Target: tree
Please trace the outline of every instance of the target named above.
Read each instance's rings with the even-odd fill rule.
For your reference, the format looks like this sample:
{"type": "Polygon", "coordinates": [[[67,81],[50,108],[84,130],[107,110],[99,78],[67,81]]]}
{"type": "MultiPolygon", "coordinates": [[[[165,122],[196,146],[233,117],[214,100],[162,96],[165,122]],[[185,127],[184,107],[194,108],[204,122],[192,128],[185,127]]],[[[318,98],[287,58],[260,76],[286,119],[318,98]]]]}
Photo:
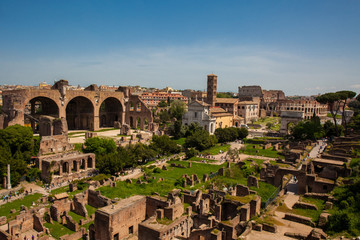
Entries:
{"type": "Polygon", "coordinates": [[[188,126],[187,127],[186,131],[185,132],[185,137],[187,137],[191,135],[196,131],[198,130],[202,130],[203,128],[198,124],[200,123],[195,122],[197,123],[192,123],[188,126]]]}
{"type": "Polygon", "coordinates": [[[177,120],[181,120],[184,113],[185,113],[186,109],[186,105],[183,101],[177,100],[173,100],[175,101],[171,102],[169,110],[170,115],[172,118],[176,118],[177,120]]]}
{"type": "Polygon", "coordinates": [[[129,145],[128,150],[133,161],[134,162],[138,162],[140,159],[142,163],[146,163],[147,161],[152,159],[155,158],[156,154],[156,152],[147,145],[145,145],[141,143],[138,143],[134,145],[129,145]]]}
{"type": "Polygon", "coordinates": [[[341,100],[341,96],[337,93],[326,93],[317,97],[316,99],[319,103],[326,104],[328,105],[335,125],[336,135],[339,136],[339,130],[337,124],[336,117],[338,113],[341,100]]]}
{"type": "Polygon", "coordinates": [[[166,155],[179,153],[181,151],[181,147],[177,145],[177,144],[175,141],[171,140],[169,136],[165,135],[161,136],[153,135],[151,144],[150,145],[151,149],[152,149],[162,155],[166,155]]]}
{"type": "Polygon", "coordinates": [[[243,139],[247,137],[248,135],[248,129],[246,128],[236,128],[238,136],[237,139],[243,139]]]}
{"type": "MultiPolygon", "coordinates": [[[[334,123],[329,120],[327,121],[326,121],[323,127],[324,127],[325,135],[327,137],[332,137],[337,136],[337,134],[334,123]]],[[[342,126],[339,126],[339,132],[340,134],[344,131],[343,130],[342,126]]]]}
{"type": "Polygon", "coordinates": [[[159,113],[159,117],[161,122],[165,123],[170,121],[170,115],[168,111],[166,110],[163,111],[159,113]]]}
{"type": "Polygon", "coordinates": [[[290,130],[293,137],[298,140],[304,140],[308,139],[315,140],[321,138],[325,135],[325,132],[322,126],[321,127],[320,118],[315,116],[310,120],[302,121],[299,122],[290,130]]]}
{"type": "Polygon", "coordinates": [[[166,101],[162,100],[158,103],[158,107],[167,107],[168,105],[166,101]]]}
{"type": "Polygon", "coordinates": [[[231,148],[230,148],[227,153],[227,157],[228,155],[229,157],[232,161],[234,161],[239,158],[240,150],[241,149],[233,148],[235,149],[231,148]]]}
{"type": "Polygon", "coordinates": [[[185,150],[186,158],[189,159],[199,154],[199,150],[198,152],[195,148],[188,148],[185,150]]]}
{"type": "Polygon", "coordinates": [[[182,125],[182,121],[180,120],[176,120],[170,127],[170,134],[176,139],[178,139],[184,136],[185,135],[185,131],[186,131],[184,126],[182,125]]]}
{"type": "Polygon", "coordinates": [[[113,139],[109,138],[105,138],[95,137],[94,138],[90,138],[86,139],[85,144],[86,148],[84,150],[85,153],[90,153],[88,152],[94,153],[96,154],[96,158],[97,157],[101,155],[105,155],[110,153],[114,153],[116,150],[116,145],[113,139]]]}
{"type": "Polygon", "coordinates": [[[344,91],[338,91],[337,94],[339,94],[340,98],[341,99],[343,104],[342,109],[342,124],[345,130],[345,134],[347,130],[347,123],[346,119],[345,108],[347,104],[348,99],[351,99],[355,97],[356,95],[356,93],[352,91],[346,91],[342,90],[344,91]]]}
{"type": "Polygon", "coordinates": [[[215,145],[217,141],[216,137],[214,135],[210,135],[209,132],[203,129],[198,129],[191,135],[186,138],[185,143],[185,147],[189,148],[193,147],[200,151],[202,151],[211,147],[215,145]]]}

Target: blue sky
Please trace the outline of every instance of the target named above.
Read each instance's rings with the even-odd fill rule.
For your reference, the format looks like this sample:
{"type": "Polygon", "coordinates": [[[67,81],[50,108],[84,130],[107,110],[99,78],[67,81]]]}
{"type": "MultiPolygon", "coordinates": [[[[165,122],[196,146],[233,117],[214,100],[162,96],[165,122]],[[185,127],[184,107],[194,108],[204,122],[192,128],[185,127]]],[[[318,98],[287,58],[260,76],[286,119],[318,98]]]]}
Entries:
{"type": "Polygon", "coordinates": [[[162,87],[169,86],[179,89],[206,89],[206,74],[213,73],[218,75],[218,91],[237,91],[237,86],[248,85],[260,85],[265,89],[283,89],[287,95],[307,95],[345,89],[350,89],[360,93],[360,0],[293,0],[275,1],[265,0],[207,1],[166,0],[141,1],[133,0],[122,1],[42,0],[30,1],[0,0],[0,84],[17,84],[35,85],[42,81],[50,83],[61,78],[69,80],[70,84],[86,86],[92,83],[112,85],[138,85],[150,87],[162,87]]]}

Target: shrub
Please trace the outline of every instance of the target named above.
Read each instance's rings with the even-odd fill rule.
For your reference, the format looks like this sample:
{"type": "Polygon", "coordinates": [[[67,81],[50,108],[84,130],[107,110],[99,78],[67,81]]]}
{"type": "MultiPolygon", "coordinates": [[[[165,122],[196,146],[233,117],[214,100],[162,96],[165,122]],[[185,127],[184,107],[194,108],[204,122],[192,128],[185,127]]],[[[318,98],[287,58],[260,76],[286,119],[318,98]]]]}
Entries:
{"type": "Polygon", "coordinates": [[[350,219],[348,215],[346,213],[342,212],[336,212],[336,213],[330,216],[329,219],[328,224],[327,222],[326,228],[328,231],[339,232],[346,230],[348,230],[350,226],[350,219]]]}
{"type": "Polygon", "coordinates": [[[342,200],[340,203],[340,208],[343,209],[347,209],[349,206],[348,202],[346,200],[342,200]]]}
{"type": "Polygon", "coordinates": [[[157,167],[155,169],[154,167],[153,173],[161,173],[161,169],[157,167]]]}
{"type": "Polygon", "coordinates": [[[198,152],[195,148],[187,148],[185,152],[187,160],[188,159],[189,159],[199,154],[199,150],[198,152]]]}

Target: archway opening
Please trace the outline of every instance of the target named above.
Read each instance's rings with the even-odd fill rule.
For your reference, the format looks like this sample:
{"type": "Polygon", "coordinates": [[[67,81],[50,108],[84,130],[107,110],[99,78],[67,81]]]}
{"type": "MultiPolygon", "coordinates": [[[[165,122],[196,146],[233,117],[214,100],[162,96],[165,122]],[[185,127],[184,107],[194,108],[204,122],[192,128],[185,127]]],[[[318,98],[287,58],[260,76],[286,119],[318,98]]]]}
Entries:
{"type": "Polygon", "coordinates": [[[34,133],[37,133],[39,129],[38,123],[41,115],[52,116],[50,117],[58,118],[59,116],[59,110],[58,106],[55,101],[47,97],[44,97],[40,96],[38,97],[33,98],[25,105],[24,114],[24,125],[27,126],[32,127],[34,133]]]}
{"type": "Polygon", "coordinates": [[[64,162],[62,165],[63,169],[63,173],[69,173],[69,163],[68,162],[64,162]]]}
{"type": "Polygon", "coordinates": [[[111,97],[109,97],[103,101],[100,107],[99,118],[100,116],[100,127],[114,127],[114,122],[118,121],[122,122],[122,115],[123,109],[121,103],[118,99],[111,97]]]}
{"type": "Polygon", "coordinates": [[[293,194],[298,194],[298,183],[299,179],[297,179],[297,177],[292,174],[287,174],[283,176],[282,181],[282,185],[285,190],[285,195],[286,193],[293,194]]]}
{"type": "Polygon", "coordinates": [[[71,100],[68,104],[66,108],[66,118],[69,130],[93,130],[94,128],[94,108],[92,102],[88,99],[84,97],[75,97],[75,98],[71,100]]]}
{"type": "Polygon", "coordinates": [[[149,130],[149,122],[147,118],[144,118],[144,128],[145,130],[149,130]]]}
{"type": "Polygon", "coordinates": [[[136,129],[141,129],[141,121],[140,117],[137,117],[136,124],[136,129]]]}

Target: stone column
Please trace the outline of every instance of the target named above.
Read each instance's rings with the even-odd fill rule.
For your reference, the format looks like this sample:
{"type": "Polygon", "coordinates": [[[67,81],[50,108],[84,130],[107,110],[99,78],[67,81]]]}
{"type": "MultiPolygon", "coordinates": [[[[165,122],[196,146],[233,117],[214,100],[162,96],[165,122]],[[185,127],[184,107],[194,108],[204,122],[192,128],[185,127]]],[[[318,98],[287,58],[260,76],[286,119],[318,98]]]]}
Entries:
{"type": "Polygon", "coordinates": [[[11,189],[12,188],[11,185],[10,168],[10,164],[8,164],[7,167],[7,189],[11,189]]]}
{"type": "Polygon", "coordinates": [[[87,159],[84,159],[84,170],[86,170],[88,168],[87,163],[87,159]]]}

